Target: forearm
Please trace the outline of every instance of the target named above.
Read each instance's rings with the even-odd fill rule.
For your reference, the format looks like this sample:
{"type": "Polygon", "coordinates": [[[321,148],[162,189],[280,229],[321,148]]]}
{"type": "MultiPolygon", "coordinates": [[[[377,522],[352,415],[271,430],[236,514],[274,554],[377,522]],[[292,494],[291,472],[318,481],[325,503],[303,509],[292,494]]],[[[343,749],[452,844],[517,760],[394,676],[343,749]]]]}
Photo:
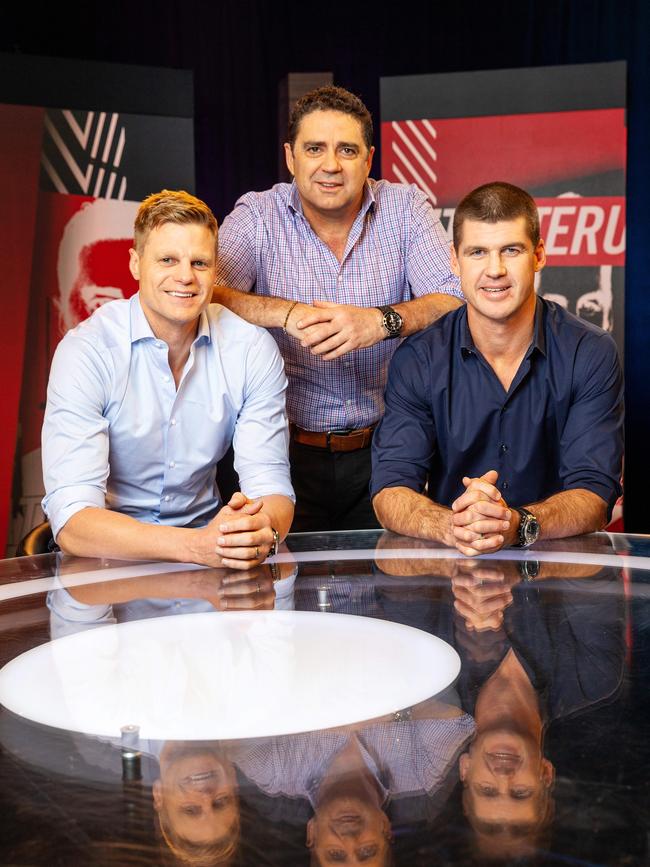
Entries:
{"type": "Polygon", "coordinates": [[[180,562],[201,562],[192,559],[189,544],[193,530],[142,522],[123,514],[103,508],[84,508],[72,516],[60,531],[56,541],[64,552],[77,556],[143,560],[164,560],[180,562]]]}
{"type": "Polygon", "coordinates": [[[390,487],[382,490],[374,497],[372,503],[377,517],[384,528],[403,535],[430,540],[453,545],[451,534],[451,510],[432,502],[429,498],[406,487],[390,487]]]}
{"type": "Polygon", "coordinates": [[[289,531],[293,519],[294,509],[294,505],[288,497],[278,494],[273,494],[262,497],[264,504],[260,512],[268,514],[272,527],[278,532],[281,540],[284,539],[289,531]]]}
{"type": "MultiPolygon", "coordinates": [[[[541,527],[540,539],[553,539],[569,537],[599,531],[607,524],[607,504],[597,495],[585,489],[574,489],[556,494],[543,501],[524,506],[530,512],[537,517],[541,527]]],[[[512,522],[514,533],[511,531],[507,544],[516,544],[518,537],[518,512],[512,511],[517,520],[512,522]]]]}
{"type": "Polygon", "coordinates": [[[439,318],[449,312],[461,306],[463,302],[456,296],[444,293],[432,293],[409,301],[394,305],[394,309],[399,313],[403,321],[402,336],[409,336],[429,326],[439,318]]]}
{"type": "Polygon", "coordinates": [[[295,302],[282,298],[258,295],[254,293],[241,291],[225,286],[214,286],[212,300],[223,305],[244,319],[256,325],[268,328],[273,327],[284,327],[290,310],[292,320],[298,314],[297,308],[306,306],[301,304],[296,304],[293,310],[290,309],[295,302]]]}

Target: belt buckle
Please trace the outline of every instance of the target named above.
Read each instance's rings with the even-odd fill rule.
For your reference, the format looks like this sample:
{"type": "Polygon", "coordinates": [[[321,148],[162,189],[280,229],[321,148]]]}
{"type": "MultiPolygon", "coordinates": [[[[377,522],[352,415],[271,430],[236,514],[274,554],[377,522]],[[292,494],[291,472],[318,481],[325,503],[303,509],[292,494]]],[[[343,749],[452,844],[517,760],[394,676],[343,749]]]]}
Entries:
{"type": "Polygon", "coordinates": [[[352,429],[333,429],[327,431],[326,438],[327,447],[331,452],[331,435],[340,436],[345,436],[349,435],[352,431],[352,429]]]}

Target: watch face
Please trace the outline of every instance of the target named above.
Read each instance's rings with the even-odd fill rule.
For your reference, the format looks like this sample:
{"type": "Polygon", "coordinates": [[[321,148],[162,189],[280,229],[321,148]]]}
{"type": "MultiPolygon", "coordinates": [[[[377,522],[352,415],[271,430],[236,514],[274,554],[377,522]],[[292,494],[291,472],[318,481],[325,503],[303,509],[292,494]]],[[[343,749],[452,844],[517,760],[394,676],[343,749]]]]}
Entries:
{"type": "Polygon", "coordinates": [[[387,330],[390,334],[397,334],[401,331],[402,323],[402,318],[396,311],[392,310],[384,314],[384,323],[387,330]]]}
{"type": "Polygon", "coordinates": [[[524,531],[525,540],[526,544],[531,544],[535,542],[539,536],[540,528],[539,523],[535,517],[531,516],[526,520],[524,531]]]}

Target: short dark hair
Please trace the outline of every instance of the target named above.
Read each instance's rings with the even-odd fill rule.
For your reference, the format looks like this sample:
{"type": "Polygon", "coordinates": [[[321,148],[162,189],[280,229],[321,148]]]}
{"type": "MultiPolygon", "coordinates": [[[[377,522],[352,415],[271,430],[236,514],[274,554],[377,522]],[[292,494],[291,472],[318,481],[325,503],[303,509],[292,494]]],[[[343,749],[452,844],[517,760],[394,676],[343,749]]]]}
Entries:
{"type": "Polygon", "coordinates": [[[534,200],[528,192],[507,182],[495,181],[478,187],[464,197],[455,210],[453,222],[453,246],[458,251],[461,240],[462,226],[465,220],[472,220],[490,223],[513,220],[521,217],[525,217],[527,232],[535,247],[540,239],[540,227],[539,214],[534,200]]]}
{"type": "Polygon", "coordinates": [[[203,201],[184,191],[161,190],[161,192],[148,196],[141,204],[136,215],[134,227],[135,245],[137,253],[142,253],[147,237],[152,230],[166,223],[185,224],[197,223],[204,226],[214,235],[216,244],[218,229],[216,219],[208,205],[203,201]]]}
{"type": "Polygon", "coordinates": [[[307,115],[315,111],[336,111],[351,115],[360,122],[364,143],[370,151],[373,141],[373,122],[369,111],[360,98],[344,88],[333,86],[324,86],[311,91],[304,95],[296,102],[291,111],[288,128],[288,142],[293,150],[302,119],[307,115]]]}

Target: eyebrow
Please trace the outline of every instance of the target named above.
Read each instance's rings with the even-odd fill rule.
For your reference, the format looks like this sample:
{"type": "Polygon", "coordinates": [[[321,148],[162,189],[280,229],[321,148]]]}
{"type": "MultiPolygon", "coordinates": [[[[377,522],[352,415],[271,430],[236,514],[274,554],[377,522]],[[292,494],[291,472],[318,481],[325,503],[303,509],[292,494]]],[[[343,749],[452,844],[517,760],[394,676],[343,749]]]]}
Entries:
{"type": "MultiPolygon", "coordinates": [[[[336,142],[336,147],[346,147],[358,149],[362,146],[359,143],[343,141],[338,141],[340,142],[336,142]]],[[[303,147],[318,146],[326,146],[328,142],[322,141],[318,141],[314,140],[312,141],[306,141],[303,143],[303,147]]]]}

